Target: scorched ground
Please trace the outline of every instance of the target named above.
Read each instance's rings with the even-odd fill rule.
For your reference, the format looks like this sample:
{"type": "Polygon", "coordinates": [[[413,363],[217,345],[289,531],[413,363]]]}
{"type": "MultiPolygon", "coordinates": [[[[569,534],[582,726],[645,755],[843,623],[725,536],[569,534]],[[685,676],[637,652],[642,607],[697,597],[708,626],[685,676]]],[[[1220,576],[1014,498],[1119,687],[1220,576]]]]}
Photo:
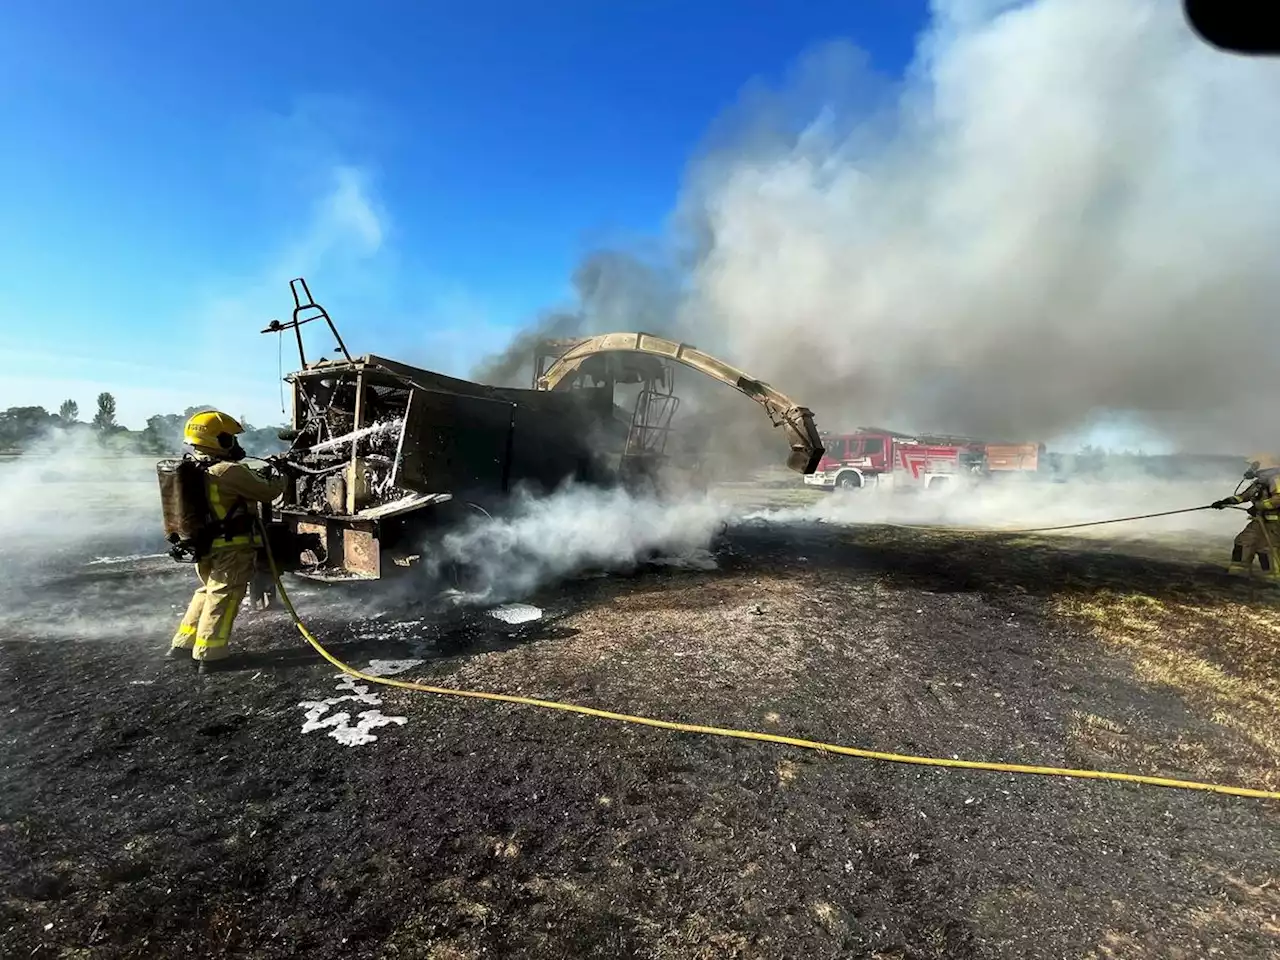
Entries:
{"type": "MultiPolygon", "coordinates": [[[[9,957],[723,958],[1272,957],[1280,953],[1280,814],[1275,803],[1126,785],[900,766],[678,734],[544,711],[352,685],[315,657],[279,612],[242,621],[237,644],[253,652],[234,673],[199,679],[187,664],[163,661],[170,616],[190,592],[189,571],[160,558],[92,564],[73,551],[10,588],[1,639],[0,956],[9,957]]],[[[516,627],[478,613],[441,615],[402,600],[299,589],[298,603],[319,635],[347,661],[459,687],[513,692],[692,722],[759,729],[900,752],[1139,771],[1280,789],[1280,616],[1265,590],[1223,583],[1189,557],[1125,546],[824,525],[736,525],[716,548],[717,570],[654,568],[561,584],[531,599],[544,617],[516,627]]]]}

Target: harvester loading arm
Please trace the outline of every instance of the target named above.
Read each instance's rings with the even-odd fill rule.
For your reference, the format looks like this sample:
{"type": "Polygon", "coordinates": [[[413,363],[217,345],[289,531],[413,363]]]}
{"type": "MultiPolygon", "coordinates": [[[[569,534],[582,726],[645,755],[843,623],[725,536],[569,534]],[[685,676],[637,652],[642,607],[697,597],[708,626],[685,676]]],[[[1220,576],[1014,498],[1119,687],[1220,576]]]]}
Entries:
{"type": "Polygon", "coordinates": [[[783,427],[791,450],[787,463],[789,469],[805,474],[813,474],[825,450],[817,432],[812,413],[766,383],[749,377],[742,371],[690,345],[644,333],[620,332],[595,336],[578,343],[558,358],[537,381],[536,389],[547,391],[565,387],[588,358],[603,353],[617,352],[645,354],[681,363],[730,386],[762,405],[774,425],[783,427]]]}

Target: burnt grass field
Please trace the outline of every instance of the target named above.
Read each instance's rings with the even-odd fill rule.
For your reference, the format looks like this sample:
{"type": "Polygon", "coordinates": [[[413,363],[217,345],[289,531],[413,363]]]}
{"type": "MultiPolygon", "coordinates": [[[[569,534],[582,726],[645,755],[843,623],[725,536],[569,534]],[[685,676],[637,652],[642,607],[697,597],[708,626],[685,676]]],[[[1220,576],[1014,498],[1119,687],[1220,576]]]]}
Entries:
{"type": "MultiPolygon", "coordinates": [[[[27,605],[0,630],[0,957],[606,958],[1262,958],[1280,956],[1280,803],[1126,784],[919,767],[670,732],[534,708],[343,684],[276,611],[243,617],[236,670],[204,678],[162,656],[193,573],[164,559],[41,568],[4,603],[27,605]],[[397,718],[354,747],[303,721],[369,710],[397,718]],[[311,705],[353,694],[381,699],[311,705]]],[[[763,730],[895,752],[1140,772],[1280,790],[1280,613],[1268,587],[1225,580],[1185,546],[848,526],[741,524],[716,544],[717,570],[655,567],[562,583],[533,598],[543,619],[514,627],[478,612],[443,613],[384,596],[296,587],[298,606],[335,654],[363,669],[373,660],[420,660],[396,675],[447,686],[523,694],[682,721],[763,730]]]]}

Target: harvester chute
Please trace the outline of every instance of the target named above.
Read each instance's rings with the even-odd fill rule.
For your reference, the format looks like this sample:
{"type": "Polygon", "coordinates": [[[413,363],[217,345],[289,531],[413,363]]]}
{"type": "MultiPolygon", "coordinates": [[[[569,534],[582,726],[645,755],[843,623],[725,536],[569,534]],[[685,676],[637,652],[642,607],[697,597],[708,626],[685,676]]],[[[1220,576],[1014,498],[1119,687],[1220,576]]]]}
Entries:
{"type": "Polygon", "coordinates": [[[783,428],[791,451],[787,460],[788,469],[804,474],[813,473],[825,451],[811,412],[765,382],[753,378],[737,368],[688,344],[641,332],[615,332],[596,336],[577,342],[555,360],[536,380],[536,389],[544,391],[566,390],[579,375],[592,375],[592,360],[611,354],[639,354],[680,363],[737,390],[763,406],[772,423],[783,428]]]}

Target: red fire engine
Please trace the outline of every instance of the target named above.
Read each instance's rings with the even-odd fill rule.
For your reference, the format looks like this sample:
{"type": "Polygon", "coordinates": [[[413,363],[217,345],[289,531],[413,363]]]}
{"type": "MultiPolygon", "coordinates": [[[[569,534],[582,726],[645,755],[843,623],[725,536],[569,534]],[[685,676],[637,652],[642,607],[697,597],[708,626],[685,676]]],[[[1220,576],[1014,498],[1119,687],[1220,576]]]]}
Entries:
{"type": "Polygon", "coordinates": [[[985,479],[996,475],[1014,473],[1024,474],[1038,471],[1044,444],[992,444],[971,438],[940,436],[915,436],[879,428],[861,428],[852,434],[823,434],[825,452],[814,473],[803,478],[806,484],[829,488],[855,489],[867,486],[891,485],[896,489],[929,489],[943,485],[952,485],[961,479],[985,479]]]}

